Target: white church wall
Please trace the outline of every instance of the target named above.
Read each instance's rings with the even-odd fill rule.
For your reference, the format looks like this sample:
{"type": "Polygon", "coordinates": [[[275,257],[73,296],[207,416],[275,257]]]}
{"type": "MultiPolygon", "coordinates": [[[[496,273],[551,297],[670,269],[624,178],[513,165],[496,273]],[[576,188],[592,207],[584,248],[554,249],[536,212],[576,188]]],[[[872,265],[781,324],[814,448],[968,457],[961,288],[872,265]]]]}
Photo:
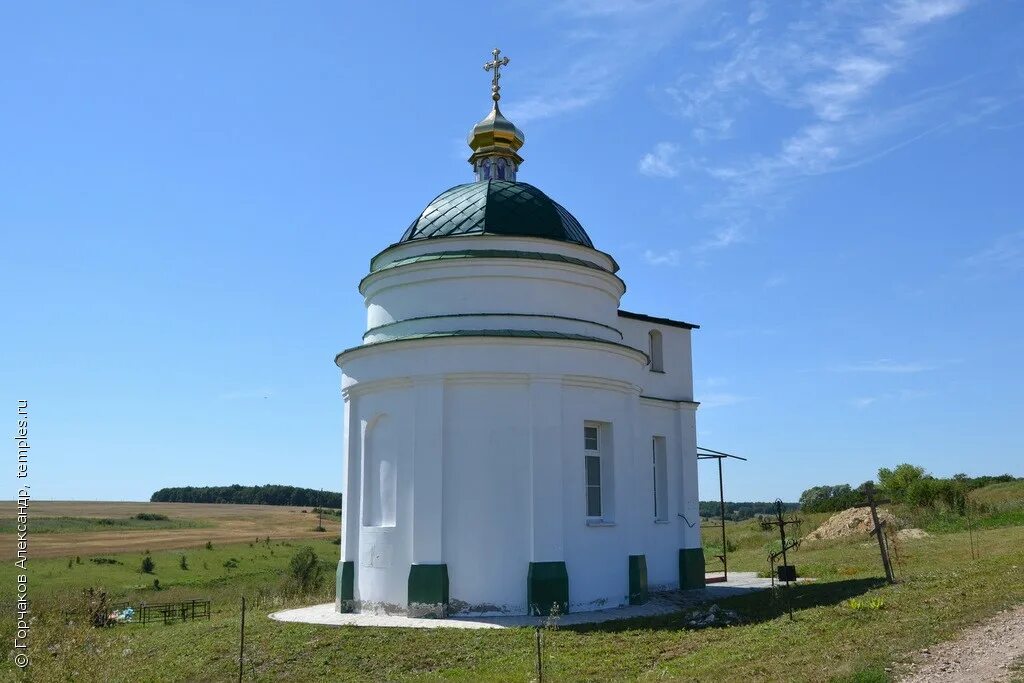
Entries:
{"type": "Polygon", "coordinates": [[[644,453],[644,485],[635,503],[644,510],[644,521],[637,533],[643,537],[643,551],[646,557],[650,590],[663,590],[678,587],[678,550],[683,547],[699,547],[699,519],[696,506],[688,505],[687,490],[697,483],[688,481],[694,476],[692,466],[696,464],[696,452],[687,442],[681,430],[684,415],[693,416],[692,408],[665,401],[640,400],[638,412],[638,429],[637,450],[644,453]],[[665,437],[667,494],[666,519],[662,522],[655,519],[654,506],[653,440],[655,436],[665,437]]]}
{"type": "Polygon", "coordinates": [[[525,613],[527,568],[530,558],[531,483],[530,478],[530,432],[529,393],[527,379],[498,381],[492,378],[479,381],[466,379],[446,381],[444,396],[444,494],[443,499],[444,555],[448,568],[453,611],[478,614],[525,613]]]}
{"type": "Polygon", "coordinates": [[[658,330],[662,336],[663,362],[663,373],[655,372],[647,368],[636,380],[642,386],[644,395],[677,400],[693,400],[691,330],[683,328],[647,322],[619,316],[617,326],[623,335],[623,342],[646,353],[649,347],[649,331],[658,330]]]}
{"type": "MultiPolygon", "coordinates": [[[[363,290],[366,298],[368,330],[397,321],[439,315],[490,313],[507,313],[547,315],[590,320],[618,330],[617,303],[623,291],[623,283],[610,273],[572,264],[516,258],[478,261],[438,261],[411,264],[376,274],[365,280],[363,290]]],[[[609,330],[598,330],[595,336],[618,340],[609,330]]],[[[560,330],[557,319],[541,328],[547,330],[560,330]]],[[[508,326],[522,329],[520,321],[509,317],[508,326]]]]}
{"type": "Polygon", "coordinates": [[[412,394],[407,384],[363,393],[358,396],[359,414],[359,431],[353,436],[361,441],[360,481],[364,483],[361,489],[361,515],[358,527],[358,560],[355,574],[357,583],[356,596],[364,611],[401,612],[405,610],[408,568],[412,560],[410,539],[412,487],[411,483],[413,432],[410,428],[414,421],[412,394]],[[380,476],[383,469],[388,469],[388,477],[380,476]]]}
{"type": "Polygon", "coordinates": [[[605,389],[595,386],[569,386],[564,387],[562,452],[563,456],[563,492],[562,509],[565,538],[565,558],[569,579],[570,609],[580,611],[617,606],[628,602],[628,561],[631,526],[634,440],[633,427],[627,419],[629,402],[635,400],[629,393],[605,389]],[[605,434],[610,437],[610,452],[602,453],[602,520],[588,519],[586,503],[586,487],[584,453],[584,425],[588,422],[602,423],[606,428],[605,434]]]}
{"type": "Polygon", "coordinates": [[[511,314],[506,312],[501,314],[487,313],[480,315],[456,314],[449,316],[435,316],[395,322],[368,332],[364,338],[364,343],[370,344],[411,335],[435,332],[445,332],[461,330],[485,330],[506,329],[555,331],[563,333],[584,335],[621,343],[622,335],[618,330],[608,325],[564,316],[553,318],[547,315],[511,314]]]}
{"type": "Polygon", "coordinates": [[[465,236],[447,236],[441,241],[429,239],[417,240],[392,246],[380,253],[372,259],[372,266],[378,270],[397,260],[433,253],[461,250],[501,250],[557,254],[590,262],[612,272],[616,266],[611,256],[603,252],[570,242],[562,242],[538,237],[488,235],[483,243],[479,235],[467,235],[465,236]]]}

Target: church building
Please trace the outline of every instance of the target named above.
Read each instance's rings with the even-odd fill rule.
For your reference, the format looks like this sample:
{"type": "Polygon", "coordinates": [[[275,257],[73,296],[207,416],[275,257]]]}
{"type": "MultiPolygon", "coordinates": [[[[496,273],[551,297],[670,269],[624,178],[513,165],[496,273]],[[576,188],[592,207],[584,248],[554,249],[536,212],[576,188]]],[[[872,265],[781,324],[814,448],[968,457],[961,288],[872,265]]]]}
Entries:
{"type": "Polygon", "coordinates": [[[474,181],[450,187],[432,200],[398,239],[370,260],[369,273],[358,283],[368,314],[362,343],[335,357],[343,376],[345,485],[336,609],[427,616],[547,614],[595,610],[645,602],[649,591],[703,587],[704,565],[700,536],[691,347],[693,324],[619,309],[625,286],[614,257],[596,248],[574,215],[540,189],[518,179],[524,134],[500,112],[499,69],[509,61],[496,50],[485,68],[492,72],[492,110],[468,134],[474,181]]]}

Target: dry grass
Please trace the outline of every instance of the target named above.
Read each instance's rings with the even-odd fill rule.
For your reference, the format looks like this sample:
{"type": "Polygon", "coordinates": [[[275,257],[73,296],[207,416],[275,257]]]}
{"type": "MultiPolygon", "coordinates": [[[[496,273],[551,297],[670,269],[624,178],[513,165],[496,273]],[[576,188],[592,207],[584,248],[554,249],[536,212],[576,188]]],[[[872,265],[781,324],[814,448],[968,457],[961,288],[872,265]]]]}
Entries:
{"type": "MultiPolygon", "coordinates": [[[[210,541],[216,544],[235,543],[269,537],[276,539],[315,538],[331,538],[337,528],[337,520],[325,517],[324,522],[327,532],[316,532],[317,516],[308,508],[253,505],[125,502],[32,501],[29,520],[50,517],[128,518],[140,513],[166,514],[171,520],[196,520],[212,525],[204,528],[118,530],[91,531],[78,533],[30,535],[31,556],[37,558],[127,552],[133,551],[199,547],[210,541]]],[[[15,533],[0,534],[0,559],[13,558],[15,551],[15,533]]],[[[0,504],[0,514],[11,520],[16,514],[16,503],[5,501],[0,504]]]]}

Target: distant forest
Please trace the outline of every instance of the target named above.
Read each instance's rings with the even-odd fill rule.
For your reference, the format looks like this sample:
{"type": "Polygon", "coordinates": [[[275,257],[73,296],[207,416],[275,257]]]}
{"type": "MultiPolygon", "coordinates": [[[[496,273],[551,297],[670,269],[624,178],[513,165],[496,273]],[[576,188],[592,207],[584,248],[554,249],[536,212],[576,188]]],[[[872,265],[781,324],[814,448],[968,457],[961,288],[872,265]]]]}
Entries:
{"type": "Polygon", "coordinates": [[[282,485],[246,486],[236,484],[231,486],[183,487],[170,487],[161,489],[152,494],[150,502],[212,503],[233,504],[251,504],[335,508],[341,509],[342,503],[342,493],[282,485]]]}
{"type": "MultiPolygon", "coordinates": [[[[725,504],[725,513],[726,519],[736,521],[746,520],[758,515],[774,514],[776,511],[774,502],[727,502],[725,504]]],[[[720,501],[700,501],[699,506],[699,515],[704,518],[719,518],[721,513],[720,501]]],[[[798,510],[800,503],[783,503],[784,511],[798,510]]]]}

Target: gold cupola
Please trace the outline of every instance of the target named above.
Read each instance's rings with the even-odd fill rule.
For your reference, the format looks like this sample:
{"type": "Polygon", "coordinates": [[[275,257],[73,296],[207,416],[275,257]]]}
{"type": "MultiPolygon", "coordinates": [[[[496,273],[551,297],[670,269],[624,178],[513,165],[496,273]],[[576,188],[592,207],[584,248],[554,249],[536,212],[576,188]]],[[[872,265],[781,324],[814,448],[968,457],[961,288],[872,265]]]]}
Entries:
{"type": "Polygon", "coordinates": [[[493,60],[484,64],[485,71],[493,71],[492,82],[492,93],[493,107],[490,113],[472,128],[468,137],[468,143],[473,152],[468,161],[473,167],[478,181],[495,180],[516,181],[516,173],[523,159],[518,153],[525,141],[524,133],[501,114],[498,103],[500,99],[500,68],[507,65],[510,61],[507,56],[499,59],[500,50],[496,48],[492,51],[493,60]]]}

